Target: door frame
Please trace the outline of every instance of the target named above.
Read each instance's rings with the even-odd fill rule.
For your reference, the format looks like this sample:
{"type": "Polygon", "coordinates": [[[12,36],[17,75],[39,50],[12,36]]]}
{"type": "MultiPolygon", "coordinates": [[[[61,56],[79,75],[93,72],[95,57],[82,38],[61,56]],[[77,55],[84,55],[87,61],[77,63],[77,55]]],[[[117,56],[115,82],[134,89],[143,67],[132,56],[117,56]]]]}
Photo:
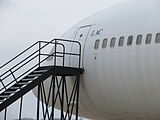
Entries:
{"type": "MultiPolygon", "coordinates": [[[[92,25],[87,25],[78,27],[78,30],[77,28],[76,33],[73,39],[74,40],[76,40],[77,35],[81,29],[89,27],[88,33],[86,35],[84,40],[84,44],[82,48],[81,49],[81,67],[84,68],[83,64],[84,66],[83,62],[84,64],[84,53],[87,40],[88,37],[93,25],[91,24],[92,25]]],[[[71,49],[70,51],[72,52],[73,46],[74,45],[72,42],[71,49]]],[[[70,63],[71,61],[71,56],[70,58],[70,63]]]]}

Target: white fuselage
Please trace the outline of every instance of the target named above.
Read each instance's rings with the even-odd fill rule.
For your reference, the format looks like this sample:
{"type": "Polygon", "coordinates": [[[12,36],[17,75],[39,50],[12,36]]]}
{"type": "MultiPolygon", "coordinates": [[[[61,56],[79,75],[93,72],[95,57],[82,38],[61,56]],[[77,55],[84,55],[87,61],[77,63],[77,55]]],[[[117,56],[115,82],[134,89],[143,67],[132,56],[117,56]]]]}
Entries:
{"type": "MultiPolygon", "coordinates": [[[[85,70],[83,75],[81,76],[80,87],[80,116],[98,120],[160,120],[160,44],[155,42],[156,34],[160,32],[160,6],[159,8],[160,2],[159,0],[129,0],[123,3],[112,7],[92,16],[81,22],[72,28],[63,35],[63,38],[77,40],[81,42],[83,48],[82,51],[82,66],[85,70]],[[147,34],[152,34],[151,44],[146,44],[146,38],[147,34]],[[137,35],[142,35],[142,42],[140,45],[136,45],[137,35]],[[124,35],[124,43],[122,47],[118,46],[119,38],[124,35]],[[128,38],[131,34],[133,36],[133,40],[132,45],[128,46],[127,44],[128,38]],[[110,47],[110,43],[113,36],[117,39],[114,47],[110,47]],[[102,43],[105,38],[107,38],[107,47],[102,49],[102,43]],[[99,45],[97,49],[95,49],[95,42],[98,38],[100,41],[99,45]]],[[[68,61],[65,63],[71,66],[77,66],[76,58],[71,58],[67,57],[68,61]]],[[[71,51],[77,51],[76,46],[72,45],[68,45],[68,49],[71,51]]]]}

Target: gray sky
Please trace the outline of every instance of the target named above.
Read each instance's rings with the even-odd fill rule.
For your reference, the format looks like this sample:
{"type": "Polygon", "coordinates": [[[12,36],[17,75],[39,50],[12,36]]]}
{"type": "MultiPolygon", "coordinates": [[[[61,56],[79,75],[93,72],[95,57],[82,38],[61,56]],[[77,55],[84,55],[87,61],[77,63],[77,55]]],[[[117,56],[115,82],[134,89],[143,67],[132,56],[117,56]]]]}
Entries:
{"type": "MultiPolygon", "coordinates": [[[[0,65],[1,65],[8,60],[24,49],[38,40],[50,40],[55,37],[59,37],[68,29],[78,22],[87,17],[97,12],[115,4],[126,0],[0,0],[0,65]]],[[[28,105],[32,105],[26,110],[32,110],[31,106],[35,103],[35,99],[32,95],[28,95],[28,105]]],[[[11,114],[15,114],[13,113],[11,112],[11,114]]]]}

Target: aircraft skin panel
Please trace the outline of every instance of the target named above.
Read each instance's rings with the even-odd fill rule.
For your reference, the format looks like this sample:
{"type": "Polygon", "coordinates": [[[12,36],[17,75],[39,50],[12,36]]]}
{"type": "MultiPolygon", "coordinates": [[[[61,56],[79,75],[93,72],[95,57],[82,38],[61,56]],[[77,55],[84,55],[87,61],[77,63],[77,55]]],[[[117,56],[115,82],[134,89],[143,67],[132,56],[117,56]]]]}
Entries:
{"type": "MultiPolygon", "coordinates": [[[[76,35],[76,31],[82,26],[88,25],[92,25],[87,36],[87,39],[83,48],[83,66],[85,70],[83,75],[81,76],[80,89],[80,116],[88,118],[95,120],[160,120],[160,51],[160,44],[155,43],[156,34],[160,32],[160,13],[159,15],[160,7],[159,8],[160,0],[127,0],[122,3],[102,11],[82,21],[73,27],[63,35],[63,38],[68,39],[72,38],[76,35]],[[152,34],[152,39],[151,44],[146,44],[146,34],[152,34]],[[141,45],[136,45],[136,41],[137,35],[142,35],[142,41],[141,45]],[[130,35],[134,36],[133,37],[133,42],[131,46],[127,46],[127,40],[130,35]],[[121,36],[124,36],[124,45],[121,47],[118,46],[118,41],[121,36]],[[115,47],[111,48],[109,43],[114,36],[116,39],[115,47]],[[100,40],[99,49],[94,49],[95,42],[98,38],[100,40]],[[105,38],[108,40],[106,48],[102,48],[102,43],[105,38]]],[[[70,64],[74,66],[76,62],[71,62],[70,58],[66,58],[67,60],[66,65],[70,64]]],[[[73,83],[68,79],[68,82],[72,87],[73,83]]],[[[71,45],[68,45],[68,49],[71,50],[71,45]]]]}
{"type": "MultiPolygon", "coordinates": [[[[114,10],[104,11],[83,21],[78,26],[89,24],[93,24],[90,34],[86,43],[86,47],[84,53],[84,67],[85,71],[83,77],[82,75],[80,94],[81,92],[80,102],[84,107],[80,114],[85,117],[88,117],[92,119],[105,120],[108,118],[110,120],[131,120],[135,119],[146,120],[159,120],[160,110],[160,86],[159,88],[160,82],[160,74],[156,71],[160,71],[160,66],[159,64],[160,58],[158,55],[160,51],[159,45],[155,45],[155,41],[153,39],[151,44],[147,46],[145,43],[145,36],[149,33],[153,33],[153,38],[155,38],[155,34],[160,31],[159,24],[160,17],[157,13],[158,9],[155,1],[150,4],[151,0],[146,2],[143,7],[137,4],[137,0],[134,5],[129,2],[119,6],[114,10]],[[119,38],[120,36],[124,36],[126,40],[129,35],[133,35],[134,39],[139,34],[143,35],[142,45],[138,46],[136,45],[135,40],[132,46],[127,46],[127,41],[125,40],[124,46],[121,48],[117,46],[118,40],[116,41],[116,45],[114,48],[110,48],[108,43],[106,48],[104,49],[100,46],[98,50],[94,49],[95,40],[99,39],[101,40],[100,44],[101,46],[103,38],[108,38],[109,41],[113,37],[119,38]],[[99,35],[92,35],[92,32],[103,29],[102,33],[99,35]],[[135,6],[136,10],[128,9],[135,6]],[[86,111],[89,111],[88,115],[85,115],[86,111]],[[124,8],[125,5],[128,8],[124,8]]],[[[139,4],[142,2],[138,2],[139,4]]]]}
{"type": "Polygon", "coordinates": [[[109,112],[113,111],[119,113],[123,113],[127,112],[134,113],[148,113],[155,113],[159,111],[160,107],[157,103],[160,99],[160,95],[159,93],[160,89],[159,85],[160,83],[159,78],[160,76],[158,72],[160,68],[156,63],[158,63],[160,59],[156,54],[159,52],[155,49],[151,50],[147,49],[146,51],[144,48],[144,51],[136,52],[131,51],[126,53],[122,52],[107,54],[105,59],[105,54],[101,54],[97,55],[97,59],[95,60],[93,55],[87,56],[91,61],[85,63],[86,67],[85,71],[86,73],[82,79],[82,83],[85,87],[81,89],[86,91],[81,91],[81,102],[87,105],[91,107],[90,110],[93,111],[95,110],[95,114],[98,111],[109,112]],[[89,96],[90,99],[86,103],[86,99],[82,102],[82,99],[87,97],[82,97],[83,96],[89,96]],[[98,65],[93,66],[96,61],[98,65]],[[103,66],[99,63],[104,63],[103,66]],[[127,60],[129,62],[126,62],[126,58],[127,60]],[[144,59],[144,55],[146,56],[144,59]],[[85,93],[88,95],[84,95],[85,93]]]}

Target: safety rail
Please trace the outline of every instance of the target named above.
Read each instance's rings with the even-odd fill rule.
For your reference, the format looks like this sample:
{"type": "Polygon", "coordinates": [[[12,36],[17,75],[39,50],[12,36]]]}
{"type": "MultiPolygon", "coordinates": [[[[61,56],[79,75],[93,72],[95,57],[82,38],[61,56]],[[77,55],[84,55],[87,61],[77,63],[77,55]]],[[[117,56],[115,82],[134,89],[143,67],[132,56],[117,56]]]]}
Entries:
{"type": "Polygon", "coordinates": [[[5,71],[5,72],[0,75],[0,84],[1,82],[0,93],[1,93],[8,88],[14,83],[16,83],[28,73],[37,68],[41,66],[42,62],[43,64],[48,58],[53,57],[53,66],[57,66],[57,58],[62,58],[62,62],[63,61],[61,66],[65,66],[65,59],[66,55],[73,56],[78,56],[79,58],[78,68],[80,68],[81,60],[81,44],[77,41],[61,39],[56,39],[58,38],[51,40],[50,42],[44,41],[39,41],[35,43],[23,51],[15,57],[10,60],[0,67],[0,71],[1,70],[4,68],[8,68],[9,66],[9,69],[5,71]],[[74,53],[66,52],[66,47],[65,42],[73,43],[78,44],[79,47],[79,51],[76,53],[74,53]],[[19,61],[19,60],[18,59],[29,51],[30,50],[36,46],[38,46],[38,49],[31,53],[26,57],[19,61]],[[54,45],[51,47],[54,47],[54,52],[50,54],[43,53],[43,50],[50,46],[48,45],[54,45]],[[19,62],[11,67],[8,65],[17,60],[18,60],[19,62]],[[35,63],[33,67],[33,63],[32,63],[31,67],[28,67],[26,66],[29,65],[31,62],[34,62],[34,60],[39,61],[35,63]],[[25,72],[22,72],[24,68],[25,70],[25,72]],[[6,81],[10,81],[11,82],[6,83],[6,81]],[[9,77],[12,77],[13,80],[9,80],[12,79],[9,77]],[[16,73],[17,71],[21,73],[16,73]],[[24,67],[27,67],[27,70],[26,68],[24,67]],[[43,55],[43,60],[42,58],[43,55]]]}

